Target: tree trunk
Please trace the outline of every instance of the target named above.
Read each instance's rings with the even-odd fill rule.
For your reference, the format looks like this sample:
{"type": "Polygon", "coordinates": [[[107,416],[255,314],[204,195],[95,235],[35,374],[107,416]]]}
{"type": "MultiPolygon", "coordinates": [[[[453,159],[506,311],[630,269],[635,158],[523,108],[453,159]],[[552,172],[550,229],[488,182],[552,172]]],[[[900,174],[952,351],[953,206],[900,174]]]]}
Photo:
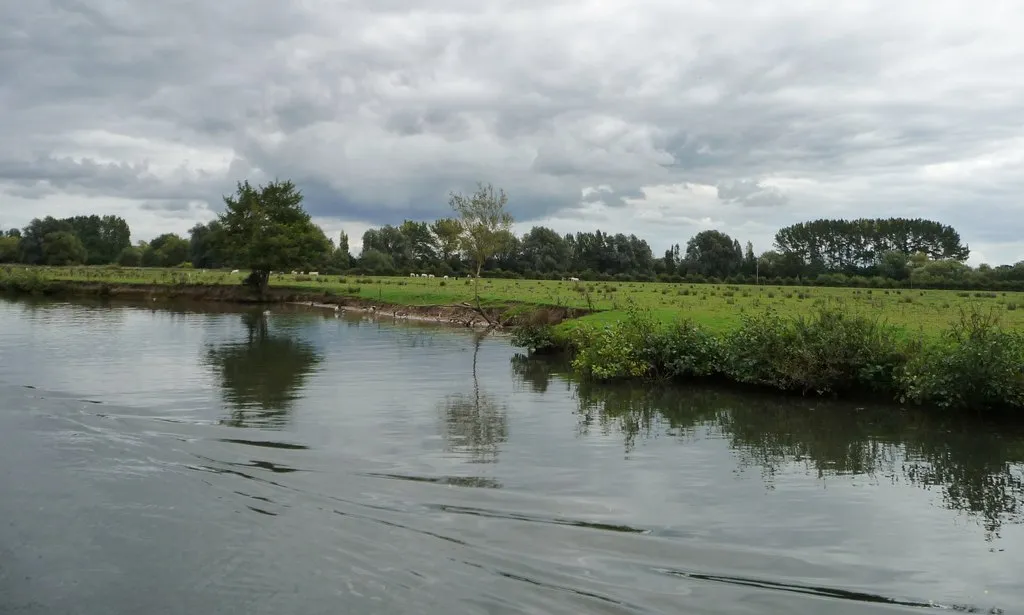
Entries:
{"type": "Polygon", "coordinates": [[[477,306],[480,309],[479,283],[480,275],[482,267],[482,262],[477,262],[476,274],[474,280],[474,289],[477,306]]]}
{"type": "Polygon", "coordinates": [[[262,295],[268,290],[270,271],[263,269],[253,269],[248,277],[243,282],[243,284],[251,287],[256,290],[262,295]]]}

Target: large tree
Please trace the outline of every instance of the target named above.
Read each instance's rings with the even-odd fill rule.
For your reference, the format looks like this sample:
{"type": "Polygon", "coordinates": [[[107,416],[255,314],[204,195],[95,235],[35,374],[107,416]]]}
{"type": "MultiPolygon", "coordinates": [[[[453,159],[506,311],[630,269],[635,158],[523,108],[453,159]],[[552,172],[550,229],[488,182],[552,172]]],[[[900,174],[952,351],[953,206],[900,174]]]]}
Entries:
{"type": "Polygon", "coordinates": [[[525,267],[533,271],[549,273],[559,271],[564,272],[569,269],[570,249],[564,238],[552,229],[541,226],[535,226],[521,239],[521,257],[525,267]]]}
{"type": "Polygon", "coordinates": [[[19,261],[20,255],[20,239],[16,237],[3,234],[0,238],[0,263],[14,263],[19,261]]]}
{"type": "Polygon", "coordinates": [[[417,267],[424,268],[435,264],[437,260],[437,244],[435,236],[431,233],[429,225],[424,222],[418,222],[406,219],[399,228],[407,243],[410,256],[413,264],[417,267]]]}
{"type": "Polygon", "coordinates": [[[459,251],[462,228],[460,221],[454,218],[443,218],[436,221],[430,225],[430,229],[436,239],[436,244],[442,260],[451,265],[451,260],[459,251]]]}
{"type": "Polygon", "coordinates": [[[189,257],[190,249],[190,245],[189,241],[173,233],[165,233],[153,239],[149,244],[148,248],[154,252],[154,260],[158,266],[169,267],[175,267],[187,261],[189,257]]]}
{"type": "Polygon", "coordinates": [[[130,246],[130,229],[126,221],[122,217],[112,215],[100,216],[94,214],[71,217],[66,220],[87,251],[87,264],[91,265],[108,264],[115,261],[123,249],[130,246]]]}
{"type": "Polygon", "coordinates": [[[205,269],[218,268],[225,265],[223,254],[223,227],[218,220],[213,220],[205,224],[198,223],[189,230],[189,259],[194,267],[205,269]]]}
{"type": "Polygon", "coordinates": [[[20,244],[21,262],[28,264],[44,264],[46,260],[45,245],[47,236],[59,232],[73,232],[71,225],[65,220],[56,219],[50,215],[42,219],[36,218],[30,221],[23,232],[20,244]]]}
{"type": "Polygon", "coordinates": [[[302,205],[303,196],[291,181],[273,181],[264,186],[254,187],[247,181],[238,183],[236,194],[223,197],[227,209],[218,217],[224,232],[224,246],[229,259],[240,266],[248,267],[252,272],[245,282],[263,292],[267,288],[271,271],[299,268],[322,259],[332,246],[320,227],[314,224],[302,205]]]}
{"type": "Polygon", "coordinates": [[[85,264],[87,257],[87,251],[83,244],[73,232],[67,231],[56,231],[48,234],[44,237],[43,250],[45,264],[57,266],[85,264]]]}
{"type": "Polygon", "coordinates": [[[477,191],[468,196],[458,193],[450,193],[450,204],[452,209],[458,213],[462,229],[460,237],[460,245],[475,269],[474,293],[479,306],[479,280],[481,271],[485,262],[504,248],[513,222],[512,215],[504,210],[509,198],[501,188],[496,192],[492,185],[479,183],[477,191]]]}
{"type": "Polygon", "coordinates": [[[738,242],[726,234],[716,230],[706,230],[698,233],[688,241],[686,248],[686,259],[688,267],[703,275],[723,278],[737,273],[743,264],[743,252],[738,242]]]}

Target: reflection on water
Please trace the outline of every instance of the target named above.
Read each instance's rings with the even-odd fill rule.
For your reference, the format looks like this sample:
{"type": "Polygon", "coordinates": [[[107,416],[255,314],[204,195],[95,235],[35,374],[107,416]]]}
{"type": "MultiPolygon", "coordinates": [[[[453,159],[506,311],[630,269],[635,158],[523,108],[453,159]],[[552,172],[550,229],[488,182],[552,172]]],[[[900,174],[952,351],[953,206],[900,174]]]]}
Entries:
{"type": "Polygon", "coordinates": [[[503,337],[303,306],[274,306],[269,313],[240,307],[0,300],[0,609],[32,613],[329,613],[615,613],[829,614],[913,613],[931,605],[971,612],[1024,612],[1019,570],[1024,568],[1024,433],[1020,428],[874,405],[870,407],[697,388],[587,385],[576,381],[563,363],[518,357],[503,337]]]}
{"type": "Polygon", "coordinates": [[[708,433],[721,435],[735,452],[738,469],[757,468],[768,488],[773,488],[775,476],[783,469],[798,463],[823,481],[831,476],[858,475],[889,481],[901,481],[925,489],[940,489],[942,504],[950,510],[966,513],[983,524],[988,541],[998,537],[1002,524],[1024,522],[1024,429],[1018,425],[989,425],[977,420],[896,407],[825,403],[788,397],[752,396],[722,390],[631,385],[598,385],[574,381],[566,363],[517,355],[512,358],[513,372],[536,392],[546,391],[553,379],[573,382],[577,398],[580,434],[595,431],[620,433],[627,453],[636,449],[639,440],[666,433],[684,441],[708,433]]]}
{"type": "Polygon", "coordinates": [[[206,351],[204,360],[217,374],[225,403],[229,406],[230,415],[223,422],[236,427],[282,428],[287,422],[289,412],[307,378],[322,358],[311,344],[286,334],[274,334],[270,332],[268,317],[263,311],[251,311],[240,315],[246,331],[244,339],[213,344],[206,351]]]}
{"type": "Polygon", "coordinates": [[[445,418],[446,434],[449,450],[468,454],[474,463],[489,463],[497,460],[500,445],[508,440],[508,405],[481,389],[478,374],[478,358],[483,334],[475,333],[473,341],[471,378],[472,390],[467,393],[455,393],[447,395],[441,404],[445,418]]]}

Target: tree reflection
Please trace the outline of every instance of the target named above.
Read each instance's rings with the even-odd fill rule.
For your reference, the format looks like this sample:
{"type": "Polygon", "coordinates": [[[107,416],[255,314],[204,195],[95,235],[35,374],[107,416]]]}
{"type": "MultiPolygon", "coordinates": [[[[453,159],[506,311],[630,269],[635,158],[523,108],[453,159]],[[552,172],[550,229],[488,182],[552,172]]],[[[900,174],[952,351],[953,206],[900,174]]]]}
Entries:
{"type": "Polygon", "coordinates": [[[270,332],[268,318],[261,312],[249,312],[241,315],[247,331],[245,339],[208,348],[204,358],[206,363],[214,369],[220,379],[224,401],[229,407],[230,415],[221,422],[236,427],[282,428],[287,422],[290,409],[306,379],[313,369],[322,359],[313,346],[304,341],[270,332]]]}
{"type": "Polygon", "coordinates": [[[576,381],[564,365],[534,359],[513,361],[513,371],[527,383],[546,382],[542,373],[574,384],[578,401],[578,424],[581,432],[622,433],[627,454],[645,437],[667,433],[683,439],[705,436],[725,438],[737,455],[740,467],[757,467],[770,488],[778,471],[800,465],[820,478],[839,475],[866,475],[892,480],[902,479],[923,489],[939,489],[944,507],[973,516],[984,527],[988,541],[998,537],[1003,523],[1024,523],[1024,427],[986,424],[975,418],[946,416],[924,410],[874,405],[867,407],[814,400],[746,395],[727,391],[701,388],[598,385],[576,381]]]}
{"type": "Polygon", "coordinates": [[[474,337],[473,344],[472,377],[473,389],[471,393],[449,395],[443,400],[442,405],[445,420],[446,450],[468,455],[472,463],[490,463],[496,461],[501,444],[507,441],[508,435],[507,404],[481,390],[477,373],[477,361],[480,347],[484,334],[478,332],[474,337]]]}

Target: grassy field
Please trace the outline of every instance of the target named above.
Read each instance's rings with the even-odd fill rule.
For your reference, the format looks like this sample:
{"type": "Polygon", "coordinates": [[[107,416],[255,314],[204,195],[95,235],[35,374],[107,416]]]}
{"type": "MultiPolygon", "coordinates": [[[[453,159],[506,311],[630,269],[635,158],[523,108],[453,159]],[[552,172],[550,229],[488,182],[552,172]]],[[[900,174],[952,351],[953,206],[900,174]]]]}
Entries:
{"type": "MultiPolygon", "coordinates": [[[[482,301],[489,305],[515,303],[586,308],[598,311],[575,322],[605,323],[619,318],[630,300],[650,310],[661,320],[669,321],[685,316],[715,332],[723,332],[739,324],[742,313],[772,308],[784,315],[802,314],[819,305],[837,305],[852,312],[878,318],[911,332],[939,332],[960,317],[961,310],[975,307],[998,313],[1005,328],[1024,328],[1024,293],[891,289],[865,289],[622,282],[582,282],[486,279],[480,281],[482,301]]],[[[273,275],[270,285],[305,289],[405,305],[445,305],[473,300],[473,280],[439,278],[273,275]]],[[[0,266],[0,275],[38,275],[45,279],[138,284],[240,284],[246,273],[201,270],[86,267],[62,268],[12,266],[6,269],[0,266]]]]}

